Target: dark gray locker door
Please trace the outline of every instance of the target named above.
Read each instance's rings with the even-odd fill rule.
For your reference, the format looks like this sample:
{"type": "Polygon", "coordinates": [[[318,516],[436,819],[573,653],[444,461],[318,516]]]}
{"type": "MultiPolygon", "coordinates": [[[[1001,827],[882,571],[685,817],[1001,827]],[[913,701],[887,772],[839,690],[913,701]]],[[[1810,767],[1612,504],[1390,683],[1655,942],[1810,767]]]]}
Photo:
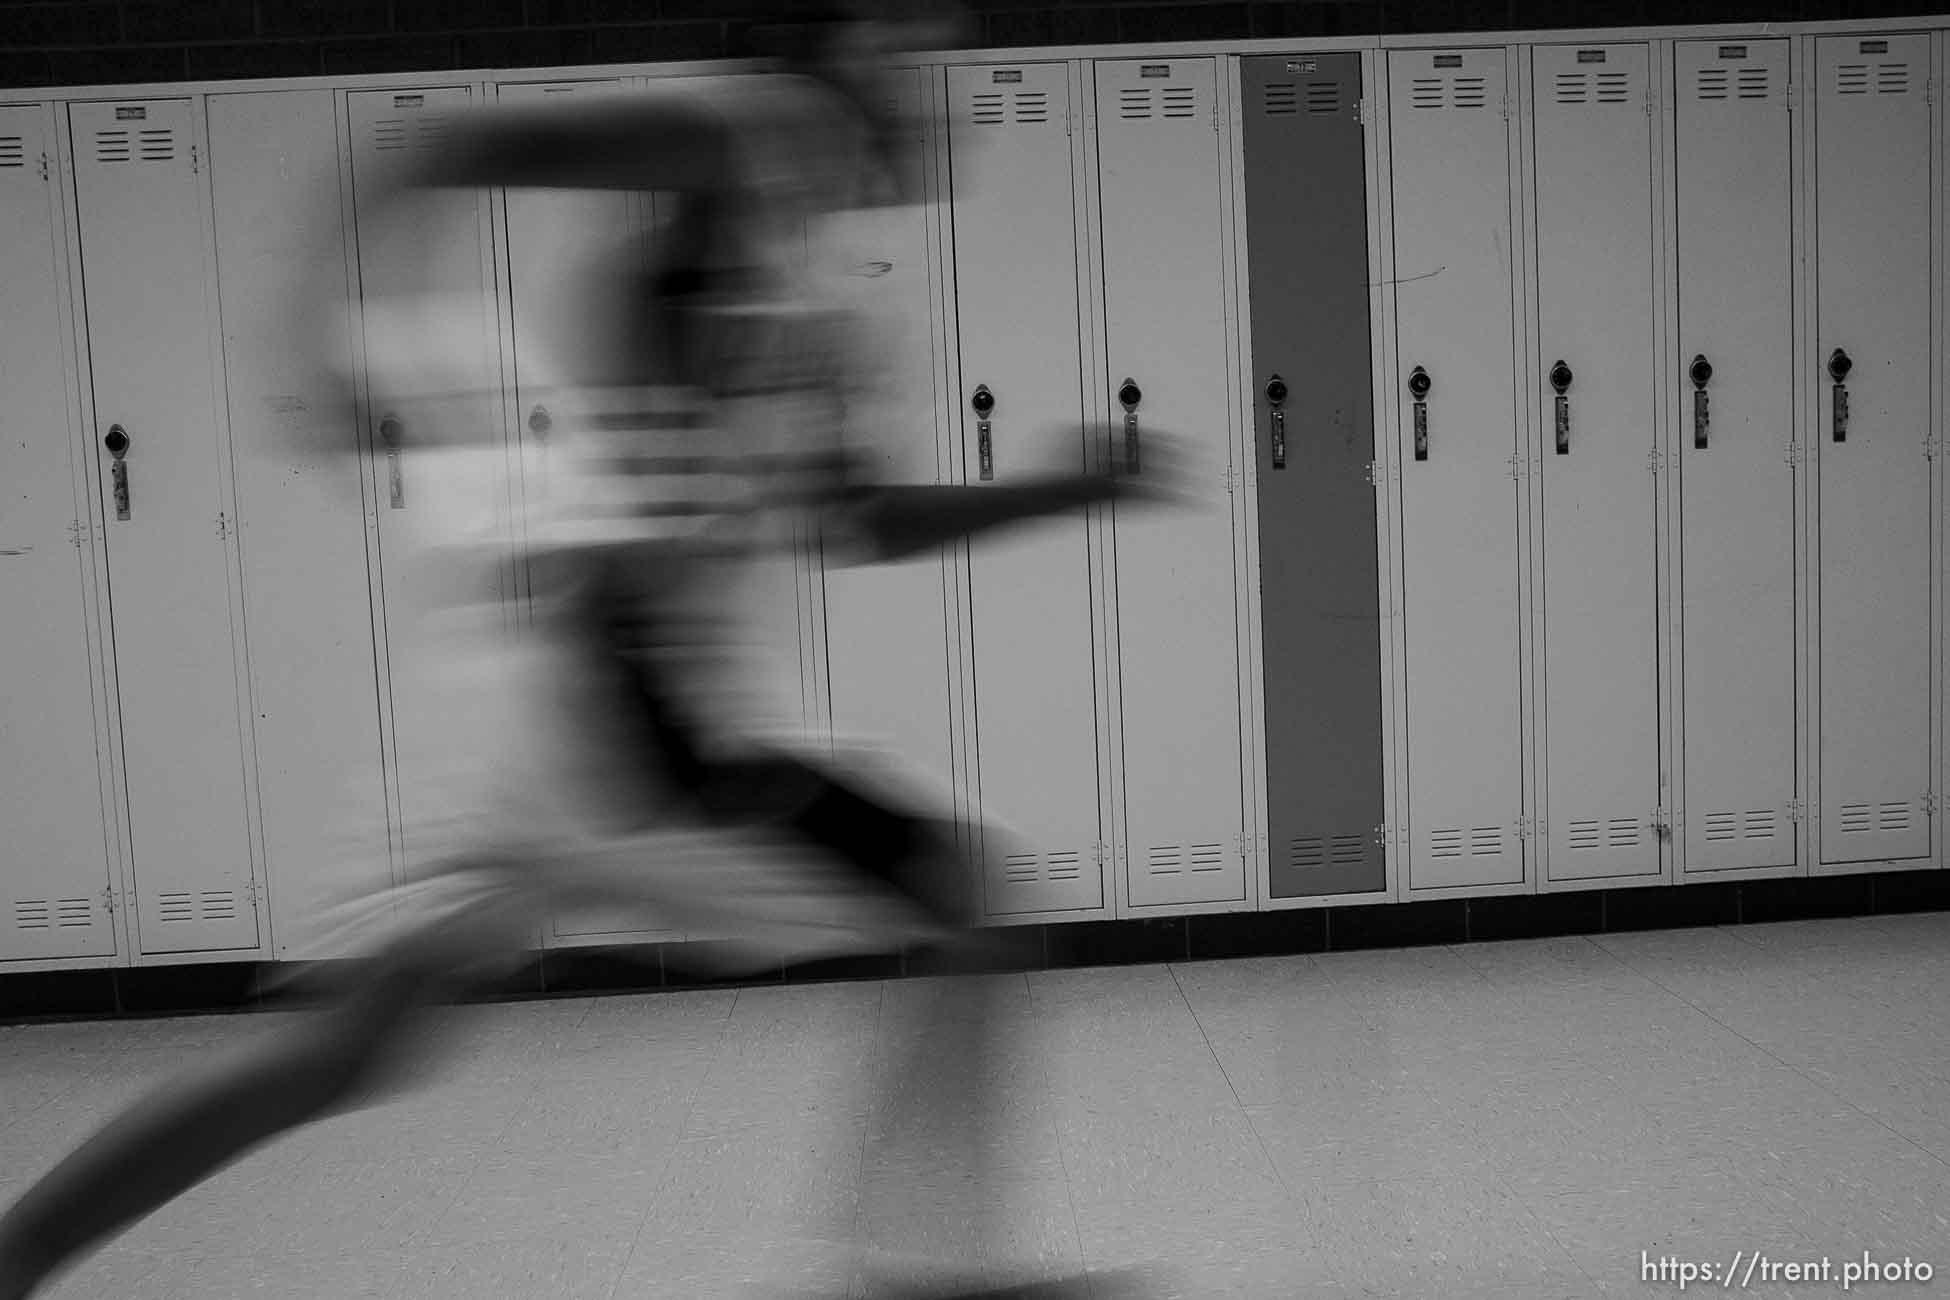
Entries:
{"type": "Polygon", "coordinates": [[[1242,80],[1262,606],[1270,888],[1275,898],[1380,890],[1385,884],[1383,853],[1375,831],[1385,818],[1380,619],[1375,492],[1367,473],[1374,456],[1364,148],[1358,109],[1362,88],[1358,54],[1243,59],[1242,80]],[[1277,380],[1286,387],[1277,417],[1267,386],[1277,380]]]}

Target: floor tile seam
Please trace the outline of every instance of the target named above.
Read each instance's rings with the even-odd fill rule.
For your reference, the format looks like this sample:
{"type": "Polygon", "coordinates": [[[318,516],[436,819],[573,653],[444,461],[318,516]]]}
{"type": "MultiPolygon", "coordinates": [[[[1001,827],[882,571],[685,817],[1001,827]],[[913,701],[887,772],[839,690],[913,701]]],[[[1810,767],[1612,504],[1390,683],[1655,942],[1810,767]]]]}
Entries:
{"type": "MultiPolygon", "coordinates": [[[[873,1109],[879,1090],[879,1081],[882,1073],[884,1033],[886,1022],[887,982],[881,979],[875,1005],[873,1039],[874,1050],[868,1069],[868,1107],[867,1120],[861,1127],[854,1183],[856,1193],[852,1237],[857,1244],[865,1239],[867,1199],[863,1191],[867,1184],[868,1153],[873,1127],[873,1109]]],[[[900,1081],[896,1079],[889,1083],[889,1091],[899,1089],[900,1081]]]]}
{"type": "Polygon", "coordinates": [[[649,1197],[615,1277],[603,1300],[617,1300],[618,1291],[642,1243],[644,1235],[660,1204],[665,1183],[671,1164],[696,1113],[698,1104],[711,1073],[710,1066],[716,1063],[735,1017],[737,1003],[742,990],[734,990],[732,1000],[723,1019],[707,1067],[699,1072],[682,1117],[676,1126],[677,1140],[661,1147],[654,1191],[649,1197]]]}

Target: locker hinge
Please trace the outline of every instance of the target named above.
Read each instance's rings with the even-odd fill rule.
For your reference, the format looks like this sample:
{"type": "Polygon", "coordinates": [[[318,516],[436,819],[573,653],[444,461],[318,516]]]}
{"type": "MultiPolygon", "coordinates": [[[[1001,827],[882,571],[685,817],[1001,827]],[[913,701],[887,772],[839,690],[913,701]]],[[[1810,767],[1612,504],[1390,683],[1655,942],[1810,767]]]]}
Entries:
{"type": "Polygon", "coordinates": [[[1934,818],[1937,812],[1937,801],[1933,792],[1926,792],[1921,799],[1923,809],[1926,815],[1934,818]]]}
{"type": "Polygon", "coordinates": [[[1368,99],[1364,96],[1356,101],[1354,108],[1354,119],[1359,124],[1365,125],[1369,123],[1368,111],[1368,99]]]}
{"type": "Polygon", "coordinates": [[[1364,467],[1364,474],[1365,480],[1369,485],[1374,486],[1379,485],[1378,465],[1373,461],[1368,461],[1364,467]]]}
{"type": "Polygon", "coordinates": [[[252,880],[247,883],[244,893],[254,909],[258,908],[262,901],[259,884],[256,880],[252,880]]]}
{"type": "Polygon", "coordinates": [[[1100,866],[1112,860],[1108,844],[1098,842],[1093,847],[1094,861],[1100,866]]]}
{"type": "Polygon", "coordinates": [[[41,178],[45,181],[50,178],[50,159],[48,154],[42,152],[39,157],[39,166],[41,178]]]}
{"type": "Polygon", "coordinates": [[[70,520],[68,527],[68,531],[72,545],[79,549],[82,542],[82,528],[79,520],[70,520]]]}
{"type": "Polygon", "coordinates": [[[1512,476],[1514,480],[1521,481],[1530,475],[1532,461],[1519,453],[1509,458],[1512,469],[1512,476]]]}
{"type": "Polygon", "coordinates": [[[1511,117],[1509,97],[1506,95],[1501,99],[1500,110],[1502,119],[1507,122],[1511,117]]]}
{"type": "Polygon", "coordinates": [[[1373,842],[1379,847],[1386,849],[1389,843],[1390,829],[1385,823],[1373,828],[1373,842]]]}
{"type": "Polygon", "coordinates": [[[217,536],[220,540],[229,537],[227,515],[220,511],[216,517],[217,536]]]}
{"type": "Polygon", "coordinates": [[[1791,466],[1800,465],[1803,461],[1803,449],[1801,444],[1792,442],[1786,445],[1785,462],[1791,466]]]}
{"type": "Polygon", "coordinates": [[[1941,439],[1925,439],[1923,446],[1926,459],[1934,460],[1943,449],[1945,444],[1941,439]]]}
{"type": "Polygon", "coordinates": [[[119,901],[116,891],[112,888],[104,889],[104,905],[107,912],[112,914],[119,909],[119,901]]]}
{"type": "Polygon", "coordinates": [[[1514,819],[1514,833],[1519,840],[1526,840],[1531,837],[1533,826],[1531,819],[1520,816],[1514,819]]]}
{"type": "Polygon", "coordinates": [[[1650,472],[1656,475],[1664,470],[1663,455],[1661,450],[1655,449],[1648,454],[1647,466],[1650,472]]]}
{"type": "Polygon", "coordinates": [[[1787,816],[1790,821],[1799,823],[1805,820],[1805,802],[1800,800],[1791,800],[1787,806],[1787,816]]]}
{"type": "Polygon", "coordinates": [[[1650,815],[1650,827],[1662,838],[1671,839],[1675,826],[1671,811],[1663,807],[1653,809],[1650,815]]]}
{"type": "Polygon", "coordinates": [[[1799,87],[1791,83],[1786,89],[1784,101],[1786,109],[1790,114],[1798,110],[1799,104],[1799,87]]]}
{"type": "Polygon", "coordinates": [[[195,144],[191,145],[190,156],[193,174],[199,173],[200,169],[200,161],[199,146],[195,144]]]}

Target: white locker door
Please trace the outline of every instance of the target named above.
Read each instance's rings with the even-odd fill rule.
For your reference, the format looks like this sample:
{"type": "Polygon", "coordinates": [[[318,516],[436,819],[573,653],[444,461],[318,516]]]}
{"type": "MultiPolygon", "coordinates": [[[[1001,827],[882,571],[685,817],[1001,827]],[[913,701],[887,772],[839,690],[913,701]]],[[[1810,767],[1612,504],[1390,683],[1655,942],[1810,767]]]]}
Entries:
{"type": "MultiPolygon", "coordinates": [[[[397,295],[436,294],[446,299],[438,371],[403,367],[371,315],[362,317],[363,360],[370,387],[367,411],[375,462],[369,488],[378,520],[380,569],[398,818],[410,853],[416,818],[416,787],[424,790],[441,746],[440,707],[412,687],[431,675],[416,665],[416,630],[431,598],[454,595],[444,574],[431,590],[420,586],[427,543],[444,538],[427,527],[439,519],[446,527],[463,506],[505,537],[513,483],[504,457],[500,381],[496,359],[494,300],[483,269],[480,219],[488,201],[485,191],[455,191],[415,197],[401,212],[380,213],[372,198],[396,171],[441,147],[454,114],[468,110],[470,93],[464,86],[349,93],[358,270],[363,302],[380,304],[397,295]],[[398,421],[397,451],[388,448],[389,421],[398,421]]],[[[481,573],[479,600],[507,602],[512,584],[506,571],[481,573]]]]}
{"type": "Polygon", "coordinates": [[[107,904],[112,879],[90,674],[72,414],[65,359],[53,169],[57,148],[42,105],[0,106],[0,289],[0,330],[6,331],[0,370],[0,609],[8,610],[0,631],[0,826],[6,826],[7,847],[0,864],[0,962],[106,956],[117,951],[115,928],[107,904]]]}
{"type": "Polygon", "coordinates": [[[385,856],[349,862],[343,844],[384,844],[384,782],[356,406],[334,376],[349,372],[349,357],[321,355],[320,341],[349,352],[350,340],[308,327],[314,312],[343,310],[344,278],[318,274],[318,260],[344,248],[334,96],[321,90],[211,95],[207,106],[219,295],[246,602],[257,775],[276,956],[290,958],[308,920],[334,890],[384,884],[390,874],[385,856]],[[305,300],[323,287],[341,296],[331,304],[305,300]]]}
{"type": "MultiPolygon", "coordinates": [[[[949,71],[955,275],[962,408],[961,433],[965,481],[1006,483],[1055,470],[1075,473],[1084,465],[1076,209],[1066,64],[950,67],[949,71]]],[[[970,544],[969,567],[979,808],[1011,829],[1009,850],[984,853],[985,906],[991,917],[1104,907],[1089,527],[1083,511],[1024,531],[970,544]]]]}
{"type": "MultiPolygon", "coordinates": [[[[861,737],[881,746],[939,790],[952,782],[945,549],[897,564],[852,568],[824,565],[823,594],[831,724],[836,735],[861,737]]],[[[823,255],[832,259],[848,298],[885,342],[884,367],[871,396],[845,412],[845,427],[850,446],[868,456],[876,479],[890,484],[927,485],[941,481],[934,378],[936,351],[928,229],[938,216],[932,206],[917,203],[847,214],[823,255]]],[[[920,108],[922,85],[918,71],[900,72],[895,109],[911,120],[920,108]]]]}
{"type": "Polygon", "coordinates": [[[1520,451],[1511,285],[1511,215],[1505,53],[1494,50],[1394,52],[1389,57],[1400,433],[1408,747],[1409,889],[1521,884],[1527,870],[1518,821],[1524,815],[1520,612],[1519,491],[1511,459],[1520,451]],[[1417,414],[1418,373],[1428,380],[1423,411],[1417,414]]]}
{"type": "Polygon", "coordinates": [[[117,686],[134,865],[139,951],[158,955],[258,946],[239,695],[230,594],[230,506],[222,486],[227,466],[215,379],[217,316],[208,294],[209,231],[191,100],[73,103],[70,112],[94,403],[96,459],[105,517],[117,686]],[[127,512],[116,503],[115,459],[107,446],[118,430],[126,437],[127,512]]]}
{"type": "Polygon", "coordinates": [[[1171,431],[1182,440],[1190,502],[1169,511],[1117,511],[1115,553],[1126,832],[1120,850],[1131,906],[1244,900],[1246,887],[1232,504],[1226,485],[1230,461],[1222,245],[1224,179],[1216,122],[1216,65],[1209,59],[1106,61],[1095,64],[1109,395],[1097,398],[1102,416],[1136,420],[1140,473],[1144,425],[1171,431]]]}
{"type": "Polygon", "coordinates": [[[1535,370],[1548,432],[1541,463],[1545,713],[1543,815],[1548,823],[1548,879],[1558,881],[1657,875],[1662,865],[1656,814],[1660,801],[1656,482],[1648,461],[1656,446],[1652,215],[1653,199],[1648,46],[1534,46],[1533,107],[1539,333],[1535,370]]]}
{"type": "Polygon", "coordinates": [[[1930,474],[1925,452],[1930,426],[1930,219],[1929,37],[1823,38],[1818,41],[1817,135],[1817,271],[1818,425],[1809,438],[1818,461],[1819,760],[1821,861],[1832,864],[1925,858],[1931,854],[1930,819],[1923,796],[1930,790],[1930,474]],[[1845,421],[1837,425],[1837,392],[1845,392],[1845,421]],[[1850,368],[1841,385],[1833,379],[1844,357],[1850,368]]]}
{"type": "Polygon", "coordinates": [[[1684,416],[1675,443],[1679,463],[1682,818],[1685,872],[1794,866],[1799,861],[1792,806],[1797,793],[1796,472],[1786,453],[1793,440],[1793,218],[1788,41],[1680,41],[1675,47],[1678,333],[1674,382],[1682,386],[1684,416]]]}

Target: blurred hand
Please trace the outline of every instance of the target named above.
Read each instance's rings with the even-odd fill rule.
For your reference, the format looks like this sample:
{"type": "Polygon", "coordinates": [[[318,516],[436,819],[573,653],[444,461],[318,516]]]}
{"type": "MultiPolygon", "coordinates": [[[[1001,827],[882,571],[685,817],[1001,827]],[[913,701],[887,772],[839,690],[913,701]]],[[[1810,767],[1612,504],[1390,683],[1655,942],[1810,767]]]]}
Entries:
{"type": "Polygon", "coordinates": [[[1181,507],[1204,501],[1206,497],[1192,474],[1199,458],[1191,451],[1187,438],[1153,425],[1140,424],[1137,473],[1131,472],[1122,420],[1095,424],[1086,430],[1086,469],[1091,476],[1111,479],[1115,501],[1181,507]]]}

